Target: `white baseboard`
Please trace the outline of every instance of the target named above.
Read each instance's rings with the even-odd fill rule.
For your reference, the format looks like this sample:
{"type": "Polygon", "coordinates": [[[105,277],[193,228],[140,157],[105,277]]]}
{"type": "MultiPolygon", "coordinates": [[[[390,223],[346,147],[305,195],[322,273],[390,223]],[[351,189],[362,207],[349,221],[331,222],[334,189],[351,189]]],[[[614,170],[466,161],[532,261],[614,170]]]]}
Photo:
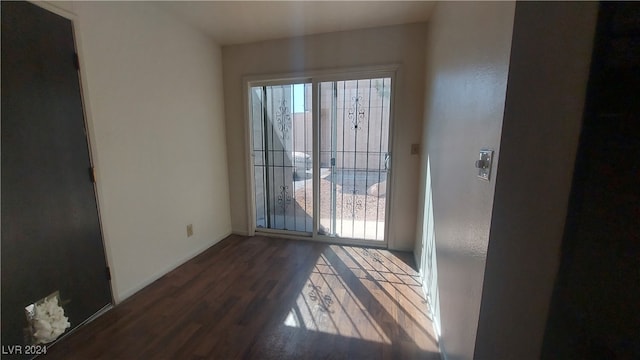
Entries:
{"type": "Polygon", "coordinates": [[[247,230],[241,230],[234,229],[232,230],[232,234],[234,234],[244,236],[248,236],[248,234],[247,230]]]}
{"type": "MultiPolygon", "coordinates": [[[[428,316],[431,320],[432,326],[437,339],[439,352],[440,352],[440,358],[443,360],[447,360],[446,352],[442,343],[441,333],[441,329],[439,329],[437,325],[435,320],[434,303],[430,295],[422,284],[425,275],[423,269],[420,269],[419,274],[420,274],[421,286],[424,295],[427,301],[428,309],[428,316]]],[[[416,258],[416,263],[419,261],[416,258]]]]}
{"type": "Polygon", "coordinates": [[[201,247],[194,250],[181,258],[178,259],[169,265],[165,267],[153,275],[133,288],[129,289],[118,294],[114,294],[114,300],[116,305],[137,293],[163,276],[185,263],[232,234],[233,232],[229,231],[221,235],[214,237],[215,240],[201,247]]]}

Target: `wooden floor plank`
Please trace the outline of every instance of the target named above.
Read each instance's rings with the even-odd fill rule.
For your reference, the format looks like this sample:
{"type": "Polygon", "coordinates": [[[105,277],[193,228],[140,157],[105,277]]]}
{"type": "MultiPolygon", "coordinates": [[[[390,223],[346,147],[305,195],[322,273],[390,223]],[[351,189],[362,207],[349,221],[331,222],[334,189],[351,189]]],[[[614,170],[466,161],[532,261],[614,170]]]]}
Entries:
{"type": "Polygon", "coordinates": [[[321,244],[312,242],[232,235],[163,277],[105,314],[49,348],[45,359],[230,359],[234,358],[257,359],[439,359],[438,349],[417,273],[414,269],[411,255],[376,249],[321,244]]]}

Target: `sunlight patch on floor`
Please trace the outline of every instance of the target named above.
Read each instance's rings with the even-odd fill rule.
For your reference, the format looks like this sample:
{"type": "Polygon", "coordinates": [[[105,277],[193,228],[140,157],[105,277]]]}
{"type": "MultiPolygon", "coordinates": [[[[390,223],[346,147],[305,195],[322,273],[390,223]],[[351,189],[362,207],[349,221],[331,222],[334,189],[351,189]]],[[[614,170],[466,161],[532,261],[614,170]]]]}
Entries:
{"type": "Polygon", "coordinates": [[[284,322],[286,326],[321,332],[388,344],[392,343],[389,338],[360,301],[338,276],[335,270],[323,254],[316,264],[313,271],[296,300],[295,306],[291,309],[284,322]]]}
{"type": "Polygon", "coordinates": [[[408,324],[405,336],[410,339],[422,349],[433,349],[433,338],[429,326],[428,309],[415,271],[388,251],[332,245],[319,259],[283,323],[286,326],[381,343],[390,344],[390,337],[385,331],[385,323],[395,322],[401,325],[408,324]]]}

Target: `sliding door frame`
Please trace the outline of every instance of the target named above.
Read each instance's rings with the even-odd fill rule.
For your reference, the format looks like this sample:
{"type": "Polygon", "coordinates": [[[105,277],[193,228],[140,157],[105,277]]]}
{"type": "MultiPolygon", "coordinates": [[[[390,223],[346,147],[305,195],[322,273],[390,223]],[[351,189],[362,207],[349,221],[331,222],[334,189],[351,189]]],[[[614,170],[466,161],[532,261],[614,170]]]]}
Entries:
{"type": "Polygon", "coordinates": [[[387,200],[393,199],[393,186],[395,175],[393,168],[393,154],[395,150],[395,133],[394,129],[395,105],[395,97],[397,86],[397,73],[400,67],[396,64],[388,65],[326,70],[308,71],[295,73],[249,76],[243,77],[243,98],[245,137],[245,160],[247,207],[247,235],[254,236],[257,232],[262,235],[349,245],[362,245],[387,248],[393,217],[390,210],[392,201],[385,201],[385,216],[384,237],[383,241],[362,239],[355,239],[324,235],[318,233],[320,222],[319,212],[320,208],[320,144],[319,137],[320,133],[319,84],[323,82],[355,80],[382,78],[391,78],[391,88],[389,120],[389,142],[388,146],[391,156],[391,165],[388,170],[386,193],[387,200]],[[313,225],[311,233],[285,230],[265,229],[256,229],[255,183],[252,122],[250,107],[250,95],[252,87],[300,84],[301,83],[312,83],[312,110],[313,186],[313,225]]]}

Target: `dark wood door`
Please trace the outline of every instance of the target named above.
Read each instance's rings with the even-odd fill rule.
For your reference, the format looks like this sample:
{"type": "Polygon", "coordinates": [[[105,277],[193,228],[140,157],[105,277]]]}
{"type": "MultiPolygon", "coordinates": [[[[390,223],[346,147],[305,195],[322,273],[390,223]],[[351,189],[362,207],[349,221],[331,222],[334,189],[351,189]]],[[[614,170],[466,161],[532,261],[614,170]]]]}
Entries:
{"type": "Polygon", "coordinates": [[[3,2],[1,6],[1,205],[1,289],[2,347],[24,344],[24,329],[27,325],[24,307],[58,290],[63,301],[66,314],[73,328],[112,302],[93,183],[90,176],[90,163],[78,74],[75,64],[75,48],[71,21],[26,2],[3,2]]]}
{"type": "Polygon", "coordinates": [[[600,3],[599,22],[596,34],[583,126],[578,150],[560,262],[553,296],[550,306],[541,359],[574,359],[591,360],[640,359],[640,125],[640,2],[604,2],[600,3]]]}

